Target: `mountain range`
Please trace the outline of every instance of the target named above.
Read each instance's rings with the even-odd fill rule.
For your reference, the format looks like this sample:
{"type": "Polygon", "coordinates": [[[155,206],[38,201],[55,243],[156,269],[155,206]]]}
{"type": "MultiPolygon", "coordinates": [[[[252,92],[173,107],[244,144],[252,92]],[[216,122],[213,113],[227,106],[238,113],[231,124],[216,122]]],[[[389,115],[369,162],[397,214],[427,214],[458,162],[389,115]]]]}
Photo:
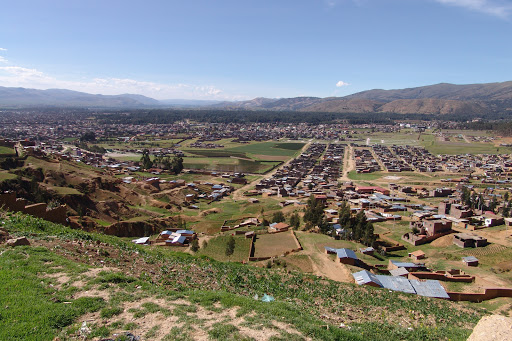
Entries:
{"type": "Polygon", "coordinates": [[[113,108],[188,107],[234,110],[263,110],[356,113],[395,113],[408,114],[412,113],[427,114],[482,114],[502,112],[512,112],[512,81],[507,82],[479,84],[459,85],[445,83],[405,89],[387,90],[378,89],[365,91],[342,97],[329,97],[325,98],[313,97],[280,98],[276,99],[266,98],[256,98],[248,101],[228,102],[177,99],[160,101],[145,96],[132,94],[114,95],[97,95],[62,89],[41,90],[21,88],[0,87],[0,108],[16,108],[42,106],[61,107],[113,108]]]}

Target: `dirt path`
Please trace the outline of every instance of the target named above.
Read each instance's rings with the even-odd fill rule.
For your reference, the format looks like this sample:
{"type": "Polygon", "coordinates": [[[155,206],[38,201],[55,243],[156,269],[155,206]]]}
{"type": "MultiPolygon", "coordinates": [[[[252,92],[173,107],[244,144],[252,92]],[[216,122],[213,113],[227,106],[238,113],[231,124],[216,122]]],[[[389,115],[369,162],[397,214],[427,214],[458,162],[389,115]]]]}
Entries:
{"type": "MultiPolygon", "coordinates": [[[[336,281],[343,282],[353,282],[353,277],[351,274],[351,272],[346,265],[332,260],[325,252],[320,252],[316,249],[314,244],[307,241],[301,241],[303,248],[304,249],[297,254],[306,255],[310,259],[312,266],[313,270],[313,274],[331,279],[336,281]]],[[[308,233],[306,232],[297,232],[297,234],[304,233],[308,233]]]]}
{"type": "MultiPolygon", "coordinates": [[[[237,200],[243,200],[247,198],[247,197],[243,195],[244,192],[257,185],[261,179],[259,178],[258,178],[253,181],[241,187],[233,192],[232,199],[236,201],[237,200]]],[[[269,178],[273,176],[278,170],[287,165],[295,158],[290,158],[287,162],[283,163],[280,167],[276,167],[275,169],[268,173],[264,175],[265,177],[269,178]]],[[[312,143],[311,141],[304,145],[300,152],[302,153],[303,151],[307,150],[312,143]]]]}
{"type": "Polygon", "coordinates": [[[347,144],[347,149],[346,147],[345,152],[343,164],[343,169],[342,178],[341,176],[339,180],[344,181],[350,181],[349,176],[348,178],[348,173],[354,170],[355,170],[355,161],[353,158],[353,147],[347,144]]]}

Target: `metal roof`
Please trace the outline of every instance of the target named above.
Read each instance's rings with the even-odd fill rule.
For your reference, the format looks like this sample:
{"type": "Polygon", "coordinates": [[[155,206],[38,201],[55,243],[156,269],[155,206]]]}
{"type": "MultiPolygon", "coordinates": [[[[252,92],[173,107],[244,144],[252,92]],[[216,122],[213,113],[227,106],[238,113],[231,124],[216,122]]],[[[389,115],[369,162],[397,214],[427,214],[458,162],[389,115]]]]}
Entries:
{"type": "Polygon", "coordinates": [[[335,248],[330,247],[326,246],[325,245],[325,250],[331,252],[335,253],[336,251],[337,253],[337,249],[335,248]]]}
{"type": "Polygon", "coordinates": [[[410,280],[410,282],[413,287],[418,295],[429,297],[442,298],[449,298],[449,296],[444,288],[439,281],[435,280],[417,281],[419,280],[410,280]]]}
{"type": "Polygon", "coordinates": [[[382,283],[378,280],[377,276],[366,270],[362,270],[362,271],[355,273],[352,274],[357,284],[362,285],[367,284],[372,282],[382,287],[382,283]]]}
{"type": "Polygon", "coordinates": [[[351,258],[357,260],[358,258],[353,250],[342,248],[336,250],[338,259],[339,258],[351,258]]]}
{"type": "Polygon", "coordinates": [[[472,256],[467,256],[469,257],[464,257],[461,259],[465,262],[478,262],[478,259],[476,257],[472,256]]]}
{"type": "Polygon", "coordinates": [[[392,260],[390,260],[392,264],[393,264],[398,267],[411,268],[420,268],[425,267],[425,264],[421,263],[404,262],[400,262],[392,260]]]}
{"type": "Polygon", "coordinates": [[[381,275],[376,275],[378,279],[382,284],[383,287],[394,291],[398,291],[406,293],[410,293],[415,294],[416,292],[414,288],[408,279],[403,277],[397,277],[381,275]]]}
{"type": "Polygon", "coordinates": [[[409,272],[408,270],[402,267],[399,268],[390,270],[389,271],[391,275],[396,277],[397,276],[407,275],[409,272]]]}

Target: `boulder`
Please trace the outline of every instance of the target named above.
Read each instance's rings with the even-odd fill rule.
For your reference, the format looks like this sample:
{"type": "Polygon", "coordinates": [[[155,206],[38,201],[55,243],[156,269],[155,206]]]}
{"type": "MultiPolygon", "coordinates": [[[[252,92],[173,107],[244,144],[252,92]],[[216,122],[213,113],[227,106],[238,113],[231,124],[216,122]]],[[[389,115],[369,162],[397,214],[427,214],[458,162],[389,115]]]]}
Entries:
{"type": "Polygon", "coordinates": [[[9,246],[16,247],[14,246],[30,245],[30,244],[29,240],[25,237],[17,237],[19,238],[15,238],[7,240],[6,245],[9,246]]]}

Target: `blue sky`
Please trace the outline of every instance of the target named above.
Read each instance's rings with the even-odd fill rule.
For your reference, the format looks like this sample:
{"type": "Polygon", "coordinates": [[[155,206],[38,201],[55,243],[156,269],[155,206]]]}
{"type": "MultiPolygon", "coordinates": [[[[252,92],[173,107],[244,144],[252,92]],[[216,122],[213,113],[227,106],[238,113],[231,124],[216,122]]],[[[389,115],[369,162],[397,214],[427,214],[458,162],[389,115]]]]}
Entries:
{"type": "Polygon", "coordinates": [[[62,88],[105,94],[137,93],[160,99],[176,98],[234,100],[251,99],[256,97],[343,96],[360,91],[377,88],[387,89],[411,87],[446,82],[459,84],[512,81],[512,0],[179,0],[80,0],[11,0],[0,3],[0,86],[17,86],[43,89],[62,88]]]}

